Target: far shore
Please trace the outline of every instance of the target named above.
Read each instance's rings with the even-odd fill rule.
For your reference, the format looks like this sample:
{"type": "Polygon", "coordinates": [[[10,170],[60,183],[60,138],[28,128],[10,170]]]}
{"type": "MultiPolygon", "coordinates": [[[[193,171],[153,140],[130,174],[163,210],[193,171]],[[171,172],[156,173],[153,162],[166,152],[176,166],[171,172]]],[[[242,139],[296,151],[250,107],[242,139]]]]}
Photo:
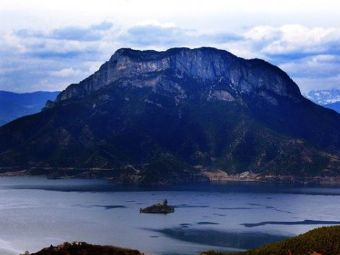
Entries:
{"type": "Polygon", "coordinates": [[[243,172],[239,174],[228,174],[221,170],[216,170],[214,171],[204,171],[203,173],[208,177],[210,182],[215,183],[224,183],[237,182],[248,183],[246,182],[253,183],[271,183],[294,184],[303,184],[301,185],[316,184],[322,186],[340,186],[340,176],[333,177],[335,176],[304,176],[304,177],[288,175],[269,175],[257,174],[253,172],[247,171],[243,172]]]}
{"type": "MultiPolygon", "coordinates": [[[[250,171],[246,171],[238,174],[229,174],[222,170],[202,170],[200,174],[206,181],[190,184],[198,184],[202,183],[211,184],[245,183],[269,184],[272,183],[285,184],[308,185],[331,186],[340,186],[340,176],[307,176],[277,175],[268,175],[258,174],[250,171]]],[[[118,178],[109,174],[113,169],[88,168],[89,169],[81,168],[63,168],[58,171],[53,168],[46,167],[46,168],[23,169],[14,171],[10,168],[0,168],[0,177],[36,176],[44,176],[50,179],[74,179],[78,178],[83,179],[106,179],[115,184],[134,185],[138,185],[141,183],[121,183],[118,178]]],[[[180,183],[175,183],[163,184],[153,183],[150,185],[161,185],[161,186],[182,184],[180,183]]]]}

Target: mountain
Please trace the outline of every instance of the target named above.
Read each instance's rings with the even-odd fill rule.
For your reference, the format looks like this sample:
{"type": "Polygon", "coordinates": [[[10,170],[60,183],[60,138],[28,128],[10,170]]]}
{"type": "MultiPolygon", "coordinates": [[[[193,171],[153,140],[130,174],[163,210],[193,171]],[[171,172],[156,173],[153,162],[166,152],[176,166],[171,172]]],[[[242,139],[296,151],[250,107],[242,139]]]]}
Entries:
{"type": "Polygon", "coordinates": [[[288,75],[277,67],[259,59],[242,59],[226,51],[210,48],[174,48],[163,52],[120,49],[92,75],[77,84],[72,84],[59,94],[55,102],[49,101],[42,112],[16,120],[0,128],[0,166],[2,171],[27,170],[43,173],[100,175],[113,177],[123,182],[154,183],[167,183],[197,181],[207,178],[209,172],[219,170],[228,174],[237,174],[247,171],[261,175],[285,176],[289,175],[302,177],[317,176],[336,176],[340,174],[340,115],[318,105],[303,97],[298,87],[288,75]]]}
{"type": "Polygon", "coordinates": [[[13,120],[23,116],[39,112],[45,105],[46,101],[50,100],[54,100],[60,92],[44,92],[38,91],[40,92],[24,93],[16,93],[4,91],[0,91],[0,126],[13,120]]]}
{"type": "Polygon", "coordinates": [[[222,254],[234,255],[281,255],[285,254],[290,255],[334,255],[339,254],[340,246],[340,226],[333,226],[331,227],[324,227],[315,229],[310,231],[306,233],[293,238],[275,243],[270,244],[251,250],[245,252],[235,253],[227,253],[215,252],[211,251],[202,253],[202,255],[224,255],[222,254]]]}

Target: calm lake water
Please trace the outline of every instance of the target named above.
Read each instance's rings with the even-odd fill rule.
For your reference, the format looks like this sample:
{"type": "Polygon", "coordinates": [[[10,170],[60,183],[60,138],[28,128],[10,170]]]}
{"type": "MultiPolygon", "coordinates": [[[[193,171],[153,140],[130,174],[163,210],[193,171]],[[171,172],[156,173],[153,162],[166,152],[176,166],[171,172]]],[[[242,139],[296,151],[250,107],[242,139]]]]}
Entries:
{"type": "Polygon", "coordinates": [[[197,254],[201,251],[209,249],[226,250],[237,250],[251,248],[269,242],[292,236],[323,225],[340,224],[340,188],[300,187],[273,185],[222,185],[173,187],[166,190],[148,189],[136,189],[124,190],[114,187],[103,180],[51,180],[41,177],[2,177],[0,181],[0,254],[5,255],[17,254],[26,250],[33,252],[50,245],[69,241],[78,240],[101,244],[107,244],[138,249],[148,254],[197,254]],[[151,215],[138,213],[140,208],[166,199],[176,207],[176,213],[167,215],[151,215]]]}

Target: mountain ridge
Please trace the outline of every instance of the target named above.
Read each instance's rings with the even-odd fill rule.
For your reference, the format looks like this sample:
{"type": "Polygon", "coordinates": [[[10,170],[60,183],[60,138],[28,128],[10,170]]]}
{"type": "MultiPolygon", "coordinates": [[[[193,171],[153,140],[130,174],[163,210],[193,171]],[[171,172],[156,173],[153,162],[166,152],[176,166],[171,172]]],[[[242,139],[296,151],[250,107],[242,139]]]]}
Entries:
{"type": "Polygon", "coordinates": [[[34,92],[18,93],[8,91],[0,90],[0,125],[5,124],[17,118],[30,114],[36,113],[40,111],[48,100],[54,100],[59,92],[37,91],[34,92]]]}
{"type": "Polygon", "coordinates": [[[234,82],[233,79],[241,78],[242,74],[227,74],[227,71],[232,64],[238,65],[242,64],[242,62],[257,66],[261,65],[267,68],[272,68],[279,72],[281,77],[278,78],[290,80],[294,84],[290,88],[294,93],[301,94],[296,84],[280,69],[263,60],[257,59],[246,60],[238,57],[226,51],[216,49],[207,47],[197,48],[198,49],[180,48],[174,48],[161,52],[146,50],[148,51],[142,51],[125,48],[117,50],[115,54],[105,63],[101,66],[97,72],[85,79],[78,84],[72,84],[58,96],[56,101],[59,102],[70,98],[73,90],[78,90],[77,96],[87,94],[82,90],[89,91],[96,90],[123,77],[127,77],[135,72],[147,73],[163,71],[171,69],[178,73],[176,75],[181,76],[189,73],[189,76],[198,77],[205,80],[215,80],[227,76],[231,77],[230,83],[234,82]],[[202,58],[203,53],[207,53],[210,59],[202,58]],[[202,70],[202,66],[206,66],[206,70],[202,70]],[[125,67],[129,64],[129,68],[125,67]],[[127,69],[127,72],[123,72],[127,69]]]}

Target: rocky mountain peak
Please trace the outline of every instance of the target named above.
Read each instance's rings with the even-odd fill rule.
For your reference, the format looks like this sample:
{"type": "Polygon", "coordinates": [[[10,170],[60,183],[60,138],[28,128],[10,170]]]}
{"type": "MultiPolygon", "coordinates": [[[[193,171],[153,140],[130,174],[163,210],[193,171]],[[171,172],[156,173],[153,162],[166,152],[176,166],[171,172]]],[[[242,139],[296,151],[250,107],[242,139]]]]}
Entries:
{"type": "Polygon", "coordinates": [[[116,84],[121,80],[130,80],[132,84],[142,80],[145,85],[149,86],[147,80],[150,75],[157,76],[170,76],[179,79],[188,78],[211,84],[217,84],[223,87],[227,90],[240,94],[262,93],[265,97],[269,97],[268,93],[286,97],[297,98],[301,96],[299,89],[295,83],[290,79],[288,75],[278,68],[262,60],[256,59],[248,60],[240,58],[226,51],[213,48],[204,47],[195,49],[183,48],[174,48],[161,52],[150,50],[143,51],[124,48],[117,50],[108,62],[104,63],[99,70],[78,84],[72,84],[58,96],[57,102],[63,101],[72,98],[80,98],[109,85],[116,84]]]}

